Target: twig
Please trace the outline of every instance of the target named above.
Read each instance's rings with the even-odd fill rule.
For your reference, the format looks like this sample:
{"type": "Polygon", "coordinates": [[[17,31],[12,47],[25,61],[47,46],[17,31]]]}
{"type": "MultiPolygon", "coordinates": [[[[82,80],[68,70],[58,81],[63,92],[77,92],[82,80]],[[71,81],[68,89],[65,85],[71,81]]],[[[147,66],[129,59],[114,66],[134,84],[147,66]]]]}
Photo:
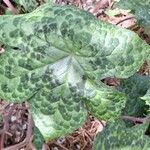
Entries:
{"type": "Polygon", "coordinates": [[[17,14],[17,10],[16,9],[9,0],[3,0],[3,1],[14,14],[17,14]]]}
{"type": "Polygon", "coordinates": [[[141,123],[150,122],[150,117],[140,118],[138,118],[130,116],[122,116],[122,119],[128,120],[132,121],[136,123],[137,122],[141,123]]]}
{"type": "Polygon", "coordinates": [[[116,25],[118,25],[123,22],[128,20],[136,18],[133,16],[129,17],[128,17],[116,23],[116,25]]]}

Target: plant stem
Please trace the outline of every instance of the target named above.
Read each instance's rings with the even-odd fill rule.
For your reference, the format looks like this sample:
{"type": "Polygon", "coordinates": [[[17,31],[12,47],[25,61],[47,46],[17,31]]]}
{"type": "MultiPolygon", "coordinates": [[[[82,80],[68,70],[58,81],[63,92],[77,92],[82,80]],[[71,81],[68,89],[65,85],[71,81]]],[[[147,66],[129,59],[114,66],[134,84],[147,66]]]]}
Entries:
{"type": "Polygon", "coordinates": [[[133,16],[125,18],[124,19],[116,23],[116,25],[118,25],[123,22],[131,19],[135,19],[135,17],[133,16]]]}
{"type": "Polygon", "coordinates": [[[150,122],[150,117],[140,118],[129,116],[122,116],[122,119],[128,120],[132,121],[136,123],[136,122],[143,123],[150,122]]]}
{"type": "Polygon", "coordinates": [[[17,14],[17,10],[16,9],[9,0],[3,0],[3,1],[14,14],[17,14]]]}

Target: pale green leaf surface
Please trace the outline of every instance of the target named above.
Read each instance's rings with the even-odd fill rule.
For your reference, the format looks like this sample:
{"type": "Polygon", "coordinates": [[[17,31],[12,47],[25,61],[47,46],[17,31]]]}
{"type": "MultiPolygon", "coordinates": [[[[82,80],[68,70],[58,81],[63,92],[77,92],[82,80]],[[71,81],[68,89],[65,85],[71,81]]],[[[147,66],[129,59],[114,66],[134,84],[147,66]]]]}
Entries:
{"type": "Polygon", "coordinates": [[[68,87],[64,84],[51,90],[44,88],[37,93],[34,97],[30,99],[31,109],[35,123],[44,136],[45,140],[53,139],[67,133],[70,133],[81,126],[84,122],[86,118],[87,114],[86,109],[83,102],[80,98],[78,93],[71,93],[71,92],[68,87]]]}
{"type": "Polygon", "coordinates": [[[145,60],[150,50],[150,46],[143,41],[134,33],[125,29],[119,28],[96,19],[94,16],[86,12],[70,6],[51,6],[47,4],[40,7],[32,13],[14,16],[8,15],[0,16],[0,43],[4,44],[5,52],[0,55],[0,98],[14,102],[21,102],[27,100],[30,102],[34,120],[36,125],[39,129],[45,139],[54,138],[73,131],[81,126],[86,119],[87,113],[85,102],[87,106],[92,106],[94,101],[102,102],[102,104],[97,107],[94,106],[90,109],[94,115],[105,119],[109,119],[118,116],[125,102],[124,94],[122,94],[107,87],[99,87],[94,83],[97,79],[112,76],[120,78],[125,78],[130,76],[136,72],[145,60]],[[86,89],[90,88],[95,94],[90,97],[91,93],[86,89]],[[103,110],[101,113],[98,109],[103,110]],[[108,114],[106,111],[107,107],[108,114]]]}
{"type": "Polygon", "coordinates": [[[90,112],[96,117],[103,120],[112,120],[117,117],[119,117],[122,111],[122,110],[125,106],[126,100],[127,100],[125,94],[122,93],[101,83],[97,85],[91,85],[90,83],[86,83],[85,90],[85,94],[86,96],[89,100],[86,101],[87,106],[90,112]]]}
{"type": "Polygon", "coordinates": [[[145,133],[146,130],[148,126],[148,124],[137,125],[129,128],[126,127],[124,122],[122,121],[115,121],[117,122],[108,123],[106,127],[102,132],[98,134],[94,143],[94,150],[150,150],[150,137],[146,136],[145,133]]]}

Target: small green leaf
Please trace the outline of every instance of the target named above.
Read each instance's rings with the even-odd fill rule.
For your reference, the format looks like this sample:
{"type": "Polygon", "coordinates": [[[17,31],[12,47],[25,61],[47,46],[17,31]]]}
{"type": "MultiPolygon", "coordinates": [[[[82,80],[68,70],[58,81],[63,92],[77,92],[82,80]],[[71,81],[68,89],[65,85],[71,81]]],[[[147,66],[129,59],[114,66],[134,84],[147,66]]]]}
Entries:
{"type": "Polygon", "coordinates": [[[146,94],[142,97],[141,98],[146,101],[146,104],[150,106],[150,89],[149,89],[146,94]]]}
{"type": "Polygon", "coordinates": [[[126,127],[124,122],[122,121],[115,121],[117,122],[108,123],[104,130],[100,133],[98,134],[94,143],[94,150],[150,150],[150,137],[145,135],[145,131],[147,130],[148,124],[136,125],[132,127],[128,128],[126,127]]]}
{"type": "Polygon", "coordinates": [[[142,117],[145,113],[148,108],[148,107],[145,106],[145,102],[140,98],[145,95],[147,91],[150,87],[150,76],[144,76],[137,74],[135,74],[135,75],[127,79],[121,81],[121,83],[120,87],[118,87],[120,91],[126,94],[128,99],[126,103],[125,109],[123,109],[123,115],[132,116],[142,117]]]}
{"type": "Polygon", "coordinates": [[[44,142],[44,138],[41,133],[39,129],[36,127],[34,129],[34,138],[33,143],[36,148],[36,150],[42,150],[42,147],[44,142]]]}
{"type": "Polygon", "coordinates": [[[149,89],[146,94],[142,97],[140,98],[144,100],[146,104],[149,108],[148,110],[148,114],[150,117],[150,89],[149,89]]]}

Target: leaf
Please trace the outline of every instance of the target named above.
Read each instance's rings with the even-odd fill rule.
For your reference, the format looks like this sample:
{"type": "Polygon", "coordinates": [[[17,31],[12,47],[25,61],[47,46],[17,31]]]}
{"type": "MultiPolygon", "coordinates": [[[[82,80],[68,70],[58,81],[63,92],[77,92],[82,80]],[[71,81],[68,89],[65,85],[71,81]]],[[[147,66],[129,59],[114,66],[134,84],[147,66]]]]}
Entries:
{"type": "Polygon", "coordinates": [[[51,90],[46,88],[41,89],[34,97],[30,99],[31,109],[35,123],[38,127],[45,139],[46,140],[53,139],[72,132],[76,129],[83,125],[86,119],[87,113],[86,109],[84,105],[84,104],[79,97],[78,93],[75,93],[73,96],[68,86],[66,85],[59,85],[61,86],[55,88],[51,90]]]}
{"type": "Polygon", "coordinates": [[[36,9],[39,5],[39,4],[37,0],[28,0],[30,1],[24,0],[13,0],[14,2],[21,6],[23,6],[26,12],[31,12],[36,9]]]}
{"type": "Polygon", "coordinates": [[[150,106],[150,89],[149,89],[146,94],[141,98],[144,100],[146,100],[146,104],[150,106]]]}
{"type": "Polygon", "coordinates": [[[35,145],[36,149],[37,150],[42,150],[42,147],[44,142],[44,138],[41,133],[39,129],[36,127],[34,129],[34,137],[33,144],[35,145]]]}
{"type": "Polygon", "coordinates": [[[133,127],[128,128],[126,127],[124,122],[122,121],[115,121],[117,122],[108,123],[108,124],[104,130],[100,133],[98,134],[94,143],[94,150],[132,150],[150,150],[150,137],[146,136],[145,133],[146,130],[148,126],[148,124],[136,125],[133,127]]]}
{"type": "Polygon", "coordinates": [[[132,10],[135,15],[137,19],[139,24],[144,27],[145,27],[146,33],[149,34],[150,34],[150,1],[148,0],[120,0],[116,5],[115,7],[118,7],[124,9],[128,9],[132,10]]]}
{"type": "Polygon", "coordinates": [[[135,1],[128,0],[122,1],[124,0],[119,0],[121,1],[117,2],[116,6],[121,7],[124,9],[127,9],[136,10],[136,9],[141,7],[142,6],[146,6],[150,3],[146,0],[140,0],[142,1],[138,0],[133,0],[135,1]]]}
{"type": "Polygon", "coordinates": [[[26,13],[27,12],[31,12],[37,8],[37,7],[45,2],[45,3],[49,3],[50,6],[51,3],[55,3],[55,0],[44,0],[44,2],[36,0],[28,0],[30,1],[24,0],[13,0],[15,3],[23,7],[26,13]]]}
{"type": "Polygon", "coordinates": [[[125,94],[122,93],[105,85],[102,83],[100,83],[100,84],[96,86],[96,83],[95,86],[94,86],[90,84],[85,86],[87,93],[85,93],[89,100],[86,101],[87,106],[90,112],[96,117],[103,120],[113,120],[118,117],[120,117],[121,112],[122,114],[122,110],[125,106],[126,100],[127,100],[125,94]]]}
{"type": "Polygon", "coordinates": [[[43,5],[33,12],[28,14],[13,16],[6,15],[4,16],[0,16],[0,43],[4,44],[5,52],[0,55],[0,98],[13,102],[18,102],[29,101],[35,123],[46,140],[55,138],[65,134],[69,133],[83,125],[87,115],[87,110],[86,105],[94,108],[89,108],[95,116],[101,116],[105,119],[108,119],[118,117],[120,111],[124,105],[126,98],[121,93],[97,83],[99,79],[111,76],[119,78],[126,78],[134,74],[140,67],[145,60],[147,55],[149,54],[150,46],[143,41],[134,33],[128,30],[120,28],[96,19],[92,14],[70,6],[51,6],[48,4],[43,5]],[[97,101],[103,103],[97,107],[93,106],[93,101],[97,101]],[[102,113],[97,109],[104,110],[102,113]],[[89,87],[91,91],[87,91],[89,87]],[[105,107],[108,109],[106,113],[105,107]]]}
{"type": "Polygon", "coordinates": [[[147,93],[142,97],[141,97],[145,102],[148,107],[149,107],[148,112],[150,117],[150,89],[148,89],[147,93]]]}
{"type": "Polygon", "coordinates": [[[128,99],[126,103],[125,109],[123,111],[123,115],[131,116],[135,116],[140,117],[144,115],[145,115],[146,110],[145,102],[140,98],[145,95],[147,91],[150,87],[150,76],[144,76],[137,74],[135,74],[135,75],[127,79],[121,81],[121,83],[120,87],[118,87],[119,90],[127,95],[128,99]]]}

